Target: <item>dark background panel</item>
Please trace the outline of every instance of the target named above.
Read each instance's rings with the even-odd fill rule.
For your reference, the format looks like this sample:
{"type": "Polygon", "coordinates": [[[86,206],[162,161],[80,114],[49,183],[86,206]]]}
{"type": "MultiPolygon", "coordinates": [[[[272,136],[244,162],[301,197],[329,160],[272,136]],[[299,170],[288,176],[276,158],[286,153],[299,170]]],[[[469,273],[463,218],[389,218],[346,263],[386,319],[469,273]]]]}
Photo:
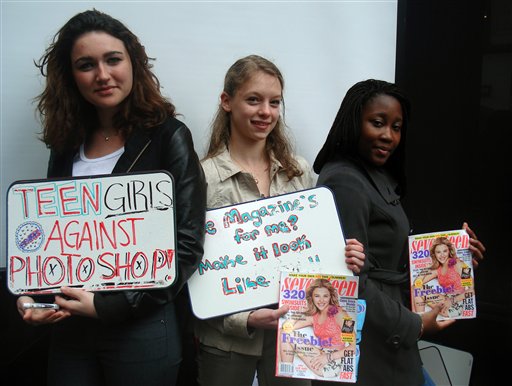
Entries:
{"type": "Polygon", "coordinates": [[[512,3],[508,0],[399,0],[399,29],[397,45],[397,69],[396,80],[406,91],[412,102],[411,129],[408,133],[408,195],[404,203],[415,233],[419,233],[460,228],[463,221],[467,221],[487,247],[486,258],[476,271],[477,319],[460,321],[428,340],[472,353],[474,359],[471,381],[471,385],[484,385],[497,384],[508,375],[508,360],[500,351],[511,346],[512,282],[511,276],[512,268],[509,245],[512,238],[508,226],[512,213],[512,203],[510,147],[512,142],[512,3]]]}

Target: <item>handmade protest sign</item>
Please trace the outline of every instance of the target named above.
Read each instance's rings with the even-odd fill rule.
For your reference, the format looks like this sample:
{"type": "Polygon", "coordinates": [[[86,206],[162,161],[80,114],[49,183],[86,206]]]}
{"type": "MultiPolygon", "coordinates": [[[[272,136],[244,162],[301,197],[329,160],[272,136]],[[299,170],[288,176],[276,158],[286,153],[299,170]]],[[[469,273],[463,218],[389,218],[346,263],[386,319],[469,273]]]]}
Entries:
{"type": "Polygon", "coordinates": [[[188,282],[193,312],[198,317],[203,319],[268,305],[278,303],[280,272],[311,273],[327,273],[341,275],[353,275],[345,263],[345,241],[332,192],[326,187],[314,188],[207,211],[205,233],[205,253],[197,270],[188,282]]]}
{"type": "Polygon", "coordinates": [[[168,287],[176,279],[174,196],[172,176],[164,171],[137,174],[109,175],[63,179],[49,179],[14,182],[7,191],[7,257],[8,289],[15,294],[57,293],[62,285],[94,291],[168,287]]]}

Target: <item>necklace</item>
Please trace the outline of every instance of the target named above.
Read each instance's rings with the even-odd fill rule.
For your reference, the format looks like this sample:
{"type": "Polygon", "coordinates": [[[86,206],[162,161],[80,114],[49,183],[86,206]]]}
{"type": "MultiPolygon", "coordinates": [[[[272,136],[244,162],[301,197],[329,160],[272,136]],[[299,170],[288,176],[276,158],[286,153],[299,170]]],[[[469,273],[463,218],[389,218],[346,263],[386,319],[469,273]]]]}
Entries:
{"type": "MultiPolygon", "coordinates": [[[[230,152],[229,153],[231,158],[235,163],[239,165],[242,170],[243,171],[249,174],[257,185],[260,183],[259,179],[255,177],[256,173],[252,172],[249,168],[245,166],[238,160],[232,156],[230,152]]],[[[268,171],[268,167],[264,169],[264,171],[268,171]]]]}
{"type": "Polygon", "coordinates": [[[259,184],[259,179],[255,177],[254,173],[251,172],[246,170],[246,168],[242,167],[242,170],[250,175],[256,184],[259,184]]]}
{"type": "Polygon", "coordinates": [[[112,138],[110,137],[118,135],[117,131],[110,134],[109,133],[107,130],[103,130],[102,133],[102,134],[106,143],[107,142],[112,138]]]}

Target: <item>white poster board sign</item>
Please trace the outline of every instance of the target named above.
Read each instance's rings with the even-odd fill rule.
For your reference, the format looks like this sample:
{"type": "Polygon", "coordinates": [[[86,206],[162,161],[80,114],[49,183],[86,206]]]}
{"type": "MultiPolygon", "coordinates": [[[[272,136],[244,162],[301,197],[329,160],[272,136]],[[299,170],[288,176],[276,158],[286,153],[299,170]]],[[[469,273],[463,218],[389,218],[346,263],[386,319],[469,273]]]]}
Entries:
{"type": "Polygon", "coordinates": [[[278,302],[280,272],[315,273],[327,273],[346,276],[352,274],[345,264],[345,241],[332,192],[326,187],[314,188],[207,211],[206,224],[205,253],[199,267],[188,282],[193,312],[198,317],[202,319],[260,307],[278,302]]]}
{"type": "Polygon", "coordinates": [[[66,286],[96,291],[168,287],[176,279],[175,246],[174,189],[171,175],[163,171],[148,173],[98,176],[67,179],[50,179],[14,182],[7,192],[7,255],[8,289],[15,294],[58,293],[61,286],[66,286]]]}

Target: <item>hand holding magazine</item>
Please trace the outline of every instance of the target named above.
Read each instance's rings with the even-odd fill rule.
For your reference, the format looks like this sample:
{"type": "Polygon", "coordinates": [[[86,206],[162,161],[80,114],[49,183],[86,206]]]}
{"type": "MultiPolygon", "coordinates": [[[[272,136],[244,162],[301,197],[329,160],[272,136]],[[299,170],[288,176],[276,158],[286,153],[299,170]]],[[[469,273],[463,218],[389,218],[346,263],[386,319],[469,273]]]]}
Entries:
{"type": "Polygon", "coordinates": [[[472,261],[472,254],[469,249],[469,235],[464,229],[414,235],[409,236],[409,251],[411,290],[411,300],[412,310],[420,314],[429,311],[434,304],[442,302],[444,306],[438,316],[438,320],[476,318],[476,303],[474,285],[474,273],[472,261]]]}
{"type": "Polygon", "coordinates": [[[281,280],[279,306],[289,305],[289,312],[279,319],[276,372],[277,376],[346,382],[355,382],[357,373],[357,350],[356,341],[358,301],[358,276],[336,276],[320,274],[304,274],[282,273],[281,280]]]}

